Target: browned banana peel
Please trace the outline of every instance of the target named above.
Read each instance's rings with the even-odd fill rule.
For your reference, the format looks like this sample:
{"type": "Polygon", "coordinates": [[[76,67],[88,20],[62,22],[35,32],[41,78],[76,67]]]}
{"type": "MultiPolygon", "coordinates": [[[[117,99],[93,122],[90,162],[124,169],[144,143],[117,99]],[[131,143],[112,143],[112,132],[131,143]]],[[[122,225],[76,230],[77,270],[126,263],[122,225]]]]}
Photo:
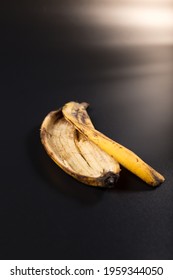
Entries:
{"type": "MultiPolygon", "coordinates": [[[[119,163],[108,154],[101,149],[95,144],[91,141],[87,139],[77,130],[76,130],[75,126],[65,119],[62,113],[61,108],[60,110],[51,112],[46,116],[41,126],[41,140],[44,147],[48,154],[58,166],[62,168],[65,172],[72,176],[76,179],[86,184],[94,186],[107,187],[113,186],[116,182],[119,176],[120,168],[119,163]]],[[[86,103],[81,103],[80,106],[81,112],[81,116],[86,127],[94,128],[92,123],[85,109],[89,105],[86,103]]],[[[80,109],[79,114],[80,116],[80,109]]]]}
{"type": "Polygon", "coordinates": [[[91,141],[113,158],[123,166],[136,175],[148,184],[153,186],[157,186],[163,182],[164,182],[165,178],[150,166],[134,153],[130,150],[109,138],[100,132],[96,130],[93,126],[86,125],[86,114],[85,107],[81,104],[74,102],[69,102],[62,108],[62,112],[66,120],[76,128],[79,132],[79,133],[83,134],[86,140],[91,141]]]}

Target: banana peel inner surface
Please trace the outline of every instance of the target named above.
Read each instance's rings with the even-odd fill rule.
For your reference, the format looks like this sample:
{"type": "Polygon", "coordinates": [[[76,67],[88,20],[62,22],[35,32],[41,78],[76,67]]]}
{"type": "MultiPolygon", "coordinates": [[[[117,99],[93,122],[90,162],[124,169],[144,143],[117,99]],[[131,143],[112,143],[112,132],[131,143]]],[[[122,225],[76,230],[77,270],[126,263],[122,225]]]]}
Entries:
{"type": "MultiPolygon", "coordinates": [[[[117,181],[119,177],[120,170],[120,166],[118,162],[112,157],[91,141],[87,139],[84,135],[77,130],[74,125],[65,119],[61,109],[50,112],[45,118],[42,123],[41,128],[40,134],[42,143],[46,151],[53,161],[67,173],[79,181],[89,185],[95,186],[106,187],[110,187],[114,186],[117,181]]],[[[81,117],[81,122],[85,123],[86,126],[95,129],[85,109],[88,105],[87,103],[83,103],[79,105],[78,115],[80,119],[81,117]]]]}

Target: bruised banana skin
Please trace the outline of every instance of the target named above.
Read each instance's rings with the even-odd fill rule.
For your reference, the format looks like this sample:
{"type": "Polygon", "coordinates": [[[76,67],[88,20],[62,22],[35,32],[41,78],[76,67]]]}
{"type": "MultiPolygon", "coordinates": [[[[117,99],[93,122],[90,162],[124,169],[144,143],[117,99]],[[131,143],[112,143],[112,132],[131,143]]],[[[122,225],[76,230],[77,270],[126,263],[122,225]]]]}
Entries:
{"type": "MultiPolygon", "coordinates": [[[[103,187],[107,187],[114,185],[117,180],[119,176],[120,168],[118,163],[93,143],[89,141],[75,129],[75,127],[64,119],[61,109],[60,110],[49,113],[44,120],[41,126],[41,130],[40,134],[42,143],[46,151],[53,161],[67,173],[79,181],[89,185],[103,187]]],[[[85,116],[85,124],[89,126],[94,127],[86,111],[85,116]]],[[[88,105],[85,104],[84,108],[88,105]]]]}
{"type": "Polygon", "coordinates": [[[95,129],[88,126],[81,120],[85,119],[81,117],[85,109],[83,105],[80,106],[80,104],[75,102],[69,102],[61,109],[65,118],[76,127],[80,133],[81,133],[88,139],[94,143],[111,156],[118,162],[127,169],[136,175],[148,184],[152,186],[157,186],[164,182],[165,178],[145,162],[133,152],[125,147],[114,141],[106,136],[95,129]]]}

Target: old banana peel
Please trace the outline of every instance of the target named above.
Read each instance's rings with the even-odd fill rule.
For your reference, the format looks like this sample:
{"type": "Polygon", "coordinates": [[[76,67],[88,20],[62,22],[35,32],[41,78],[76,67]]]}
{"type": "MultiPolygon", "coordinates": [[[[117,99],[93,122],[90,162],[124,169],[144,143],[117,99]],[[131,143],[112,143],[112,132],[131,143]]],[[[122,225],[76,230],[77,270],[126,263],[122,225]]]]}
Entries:
{"type": "Polygon", "coordinates": [[[86,115],[84,106],[78,103],[74,102],[70,102],[65,105],[62,109],[63,114],[66,120],[75,126],[78,131],[82,134],[89,140],[91,141],[112,157],[124,167],[140,178],[148,184],[152,186],[157,186],[164,182],[165,178],[145,162],[138,156],[133,152],[127,148],[109,138],[94,128],[85,124],[85,115],[86,115]]]}
{"type": "MultiPolygon", "coordinates": [[[[76,130],[75,126],[66,120],[63,115],[61,109],[59,110],[50,112],[45,118],[42,123],[41,128],[40,134],[42,143],[49,156],[51,157],[53,161],[67,173],[79,181],[89,185],[101,187],[107,187],[114,186],[119,176],[120,168],[119,163],[110,156],[91,141],[86,139],[78,130],[76,130]]],[[[82,113],[81,115],[85,120],[84,122],[86,126],[93,128],[94,127],[85,109],[82,113]]],[[[82,109],[86,108],[87,103],[82,103],[80,107],[82,109]]]]}

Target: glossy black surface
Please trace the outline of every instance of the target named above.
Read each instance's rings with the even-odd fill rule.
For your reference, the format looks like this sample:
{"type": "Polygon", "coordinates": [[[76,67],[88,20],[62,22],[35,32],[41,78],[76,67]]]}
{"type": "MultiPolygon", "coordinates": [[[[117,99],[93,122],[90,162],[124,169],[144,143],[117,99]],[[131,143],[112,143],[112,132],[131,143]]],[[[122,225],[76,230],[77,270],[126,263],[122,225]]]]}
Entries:
{"type": "MultiPolygon", "coordinates": [[[[0,169],[1,173],[0,202],[0,259],[173,259],[173,120],[172,43],[125,44],[106,44],[104,28],[96,28],[89,18],[83,23],[77,17],[81,12],[74,16],[69,6],[69,1],[13,1],[4,1],[0,19],[1,23],[1,80],[0,84],[1,100],[1,135],[0,139],[1,149],[0,169]],[[43,119],[49,111],[57,109],[70,100],[90,102],[89,113],[97,129],[131,149],[164,175],[167,180],[159,188],[153,189],[122,168],[120,178],[115,189],[99,189],[83,185],[67,175],[50,160],[40,143],[39,129],[43,119]]],[[[117,27],[115,36],[121,39],[122,30],[117,27]]]]}

